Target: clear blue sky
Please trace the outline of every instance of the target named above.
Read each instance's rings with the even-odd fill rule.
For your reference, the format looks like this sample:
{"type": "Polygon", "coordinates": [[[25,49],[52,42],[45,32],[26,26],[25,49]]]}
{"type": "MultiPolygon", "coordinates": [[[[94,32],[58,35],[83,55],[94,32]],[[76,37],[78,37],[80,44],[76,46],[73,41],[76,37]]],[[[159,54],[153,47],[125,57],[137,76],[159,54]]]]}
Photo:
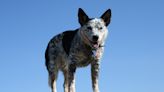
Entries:
{"type": "MultiPolygon", "coordinates": [[[[49,40],[55,35],[69,29],[75,29],[80,26],[77,19],[77,12],[79,7],[83,8],[88,15],[92,17],[99,17],[103,13],[109,8],[113,9],[112,10],[112,21],[108,28],[109,28],[109,35],[106,44],[105,52],[101,63],[100,78],[100,88],[101,92],[164,92],[164,0],[92,0],[48,0],[1,0],[0,3],[0,92],[50,92],[50,88],[48,86],[48,74],[44,64],[44,55],[45,49],[49,40]]],[[[92,92],[90,76],[90,67],[85,68],[77,69],[76,78],[76,86],[77,92],[92,92]]],[[[57,81],[58,85],[58,92],[63,92],[63,77],[62,73],[60,73],[57,81]]]]}

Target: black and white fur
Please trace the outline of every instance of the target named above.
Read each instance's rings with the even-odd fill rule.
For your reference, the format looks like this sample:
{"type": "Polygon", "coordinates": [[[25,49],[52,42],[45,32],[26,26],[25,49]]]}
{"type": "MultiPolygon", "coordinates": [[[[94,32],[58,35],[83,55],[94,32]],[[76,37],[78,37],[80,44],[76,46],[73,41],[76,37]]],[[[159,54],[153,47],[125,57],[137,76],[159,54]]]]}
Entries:
{"type": "Polygon", "coordinates": [[[75,92],[75,74],[76,68],[88,66],[90,63],[91,67],[91,74],[92,82],[93,92],[99,92],[98,82],[99,68],[100,60],[102,56],[104,49],[105,40],[107,36],[108,32],[108,31],[107,27],[110,22],[111,18],[111,10],[109,9],[99,18],[89,18],[81,8],[79,8],[78,15],[79,22],[81,26],[79,29],[74,30],[66,31],[53,37],[48,44],[47,48],[45,53],[46,65],[49,75],[49,84],[52,88],[52,92],[57,92],[56,89],[56,82],[58,74],[59,69],[63,72],[64,76],[64,92],[75,92]]]}

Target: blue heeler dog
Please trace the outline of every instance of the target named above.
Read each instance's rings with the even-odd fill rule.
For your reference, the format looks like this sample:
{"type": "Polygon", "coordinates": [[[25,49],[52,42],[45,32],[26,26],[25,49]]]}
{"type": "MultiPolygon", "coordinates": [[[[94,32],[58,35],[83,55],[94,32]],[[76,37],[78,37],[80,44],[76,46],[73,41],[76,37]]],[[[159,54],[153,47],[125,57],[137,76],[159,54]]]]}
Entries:
{"type": "Polygon", "coordinates": [[[59,69],[63,72],[64,76],[64,92],[75,92],[75,74],[76,68],[91,65],[91,74],[92,82],[93,92],[99,92],[98,82],[99,68],[100,60],[102,56],[104,49],[105,40],[107,36],[108,32],[108,31],[107,27],[110,22],[111,18],[111,10],[109,9],[99,18],[89,18],[81,8],[79,8],[78,15],[78,19],[81,26],[79,29],[66,31],[60,34],[59,34],[51,39],[48,45],[45,53],[46,65],[49,75],[49,83],[52,89],[52,92],[57,92],[56,89],[56,82],[59,69]]]}

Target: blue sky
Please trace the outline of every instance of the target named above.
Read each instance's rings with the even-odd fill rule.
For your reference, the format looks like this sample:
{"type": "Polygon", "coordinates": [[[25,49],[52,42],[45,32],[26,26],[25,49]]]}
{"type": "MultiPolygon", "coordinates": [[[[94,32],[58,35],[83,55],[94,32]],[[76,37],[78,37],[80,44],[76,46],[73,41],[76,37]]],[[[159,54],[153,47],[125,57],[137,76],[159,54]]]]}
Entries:
{"type": "MultiPolygon", "coordinates": [[[[109,35],[107,39],[105,51],[101,64],[100,77],[99,76],[100,84],[100,88],[101,92],[164,92],[164,9],[164,0],[94,0],[83,0],[79,1],[71,0],[27,0],[1,0],[0,3],[0,72],[0,92],[50,92],[50,88],[48,86],[48,74],[46,69],[44,65],[44,52],[48,42],[53,36],[66,30],[78,28],[80,26],[77,19],[77,12],[79,7],[83,8],[86,13],[91,17],[98,17],[102,15],[110,7],[112,11],[112,21],[108,28],[109,28],[109,35]]],[[[78,69],[76,75],[76,88],[77,92],[92,92],[90,76],[90,66],[78,69]]],[[[58,92],[62,92],[63,77],[62,73],[60,73],[57,81],[58,85],[58,92]]]]}

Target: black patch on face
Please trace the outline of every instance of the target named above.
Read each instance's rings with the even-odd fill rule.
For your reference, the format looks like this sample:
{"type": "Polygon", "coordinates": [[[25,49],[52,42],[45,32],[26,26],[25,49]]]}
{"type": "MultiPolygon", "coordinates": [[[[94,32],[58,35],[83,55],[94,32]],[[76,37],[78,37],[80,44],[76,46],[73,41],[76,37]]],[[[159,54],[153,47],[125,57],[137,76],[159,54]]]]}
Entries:
{"type": "Polygon", "coordinates": [[[74,31],[67,31],[63,32],[63,36],[62,43],[64,49],[67,55],[69,55],[69,53],[72,41],[74,37],[78,30],[78,29],[74,31]]]}

